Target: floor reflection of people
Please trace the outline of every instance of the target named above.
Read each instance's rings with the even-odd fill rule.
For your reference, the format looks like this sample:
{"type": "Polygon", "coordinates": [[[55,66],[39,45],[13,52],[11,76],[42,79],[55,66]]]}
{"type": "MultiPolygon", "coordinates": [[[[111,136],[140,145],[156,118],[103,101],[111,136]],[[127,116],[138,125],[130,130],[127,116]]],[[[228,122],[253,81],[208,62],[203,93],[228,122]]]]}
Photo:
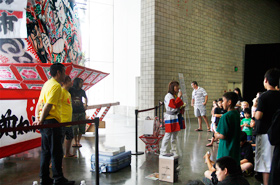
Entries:
{"type": "Polygon", "coordinates": [[[203,160],[199,154],[203,154],[204,152],[204,148],[202,144],[201,145],[202,138],[202,134],[200,131],[198,134],[197,141],[193,143],[192,154],[190,157],[191,157],[190,161],[191,169],[192,167],[192,172],[197,173],[199,173],[201,170],[201,166],[197,165],[198,164],[204,163],[203,162],[203,160]]]}

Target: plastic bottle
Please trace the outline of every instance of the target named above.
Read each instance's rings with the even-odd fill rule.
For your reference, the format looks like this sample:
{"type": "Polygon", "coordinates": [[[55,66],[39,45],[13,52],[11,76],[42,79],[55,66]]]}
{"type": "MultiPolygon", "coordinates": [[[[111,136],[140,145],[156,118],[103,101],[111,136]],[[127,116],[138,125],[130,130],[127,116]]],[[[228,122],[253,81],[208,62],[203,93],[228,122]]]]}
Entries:
{"type": "Polygon", "coordinates": [[[85,180],[82,180],[80,185],[86,185],[86,184],[85,180]]]}
{"type": "Polygon", "coordinates": [[[38,182],[37,181],[33,181],[33,185],[38,185],[38,182]]]}

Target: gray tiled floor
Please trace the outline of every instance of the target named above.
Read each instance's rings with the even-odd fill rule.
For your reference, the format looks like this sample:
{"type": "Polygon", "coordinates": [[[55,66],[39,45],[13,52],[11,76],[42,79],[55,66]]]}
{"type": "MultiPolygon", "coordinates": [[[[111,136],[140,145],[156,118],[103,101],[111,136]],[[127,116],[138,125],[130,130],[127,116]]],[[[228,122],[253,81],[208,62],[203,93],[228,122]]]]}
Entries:
{"type": "MultiPolygon", "coordinates": [[[[192,124],[187,124],[187,129],[180,131],[180,145],[182,149],[182,156],[180,157],[181,169],[178,182],[173,184],[186,184],[189,180],[202,179],[203,174],[207,167],[204,163],[203,156],[207,150],[213,153],[213,158],[215,158],[217,149],[217,144],[209,148],[204,145],[208,143],[207,139],[211,138],[212,134],[205,131],[201,132],[195,132],[194,129],[198,126],[195,120],[190,123],[192,124]]],[[[35,180],[39,181],[40,148],[36,148],[7,158],[0,159],[0,185],[10,185],[20,184],[29,185],[35,180]]],[[[145,176],[158,171],[158,155],[150,154],[146,154],[131,157],[131,166],[114,173],[104,173],[100,174],[100,184],[105,184],[150,185],[161,184],[159,185],[172,184],[170,183],[150,180],[145,178],[145,176]]],[[[99,142],[100,140],[100,148],[104,147],[104,145],[125,145],[127,151],[128,150],[135,151],[135,118],[131,117],[131,118],[115,115],[107,115],[105,119],[106,123],[106,129],[100,129],[99,142]]],[[[88,185],[95,184],[95,172],[90,172],[91,168],[90,156],[94,153],[94,145],[95,139],[92,134],[86,134],[81,141],[83,147],[74,150],[79,158],[75,159],[64,159],[63,164],[63,169],[65,177],[71,180],[75,180],[77,185],[79,185],[81,180],[85,180],[88,185]]],[[[144,143],[138,138],[138,151],[144,151],[145,147],[144,143]]],[[[253,177],[248,178],[248,181],[253,185],[260,185],[253,177]]],[[[138,136],[140,136],[142,132],[142,127],[143,121],[139,121],[139,132],[138,136]]]]}

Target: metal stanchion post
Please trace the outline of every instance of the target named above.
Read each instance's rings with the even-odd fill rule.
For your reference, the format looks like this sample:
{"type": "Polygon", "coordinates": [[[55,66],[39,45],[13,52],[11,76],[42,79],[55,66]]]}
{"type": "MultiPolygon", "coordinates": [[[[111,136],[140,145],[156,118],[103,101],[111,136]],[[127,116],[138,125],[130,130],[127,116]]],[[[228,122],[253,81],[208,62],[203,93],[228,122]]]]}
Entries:
{"type": "Polygon", "coordinates": [[[162,121],[164,118],[163,119],[164,114],[164,103],[162,101],[162,121]]]}
{"type": "Polygon", "coordinates": [[[135,129],[135,141],[136,149],[135,153],[130,153],[133,155],[141,155],[145,153],[143,152],[138,152],[138,111],[136,108],[135,113],[135,124],[136,122],[135,129]]]}
{"type": "Polygon", "coordinates": [[[95,171],[96,185],[99,185],[99,137],[98,133],[99,121],[99,117],[97,117],[94,119],[95,127],[95,171]]]}
{"type": "Polygon", "coordinates": [[[159,115],[157,114],[158,106],[156,106],[155,109],[155,116],[159,115]]]}
{"type": "Polygon", "coordinates": [[[162,113],[161,111],[162,115],[162,126],[166,126],[164,124],[164,102],[162,102],[162,113]]]}
{"type": "Polygon", "coordinates": [[[161,115],[161,101],[159,101],[159,117],[158,115],[159,119],[160,121],[161,115]]]}

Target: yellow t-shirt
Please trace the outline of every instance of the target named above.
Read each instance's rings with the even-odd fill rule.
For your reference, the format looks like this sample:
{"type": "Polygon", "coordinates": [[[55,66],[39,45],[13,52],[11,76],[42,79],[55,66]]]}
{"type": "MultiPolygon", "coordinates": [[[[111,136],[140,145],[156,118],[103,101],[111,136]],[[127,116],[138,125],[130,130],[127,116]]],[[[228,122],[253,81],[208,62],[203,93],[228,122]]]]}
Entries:
{"type": "Polygon", "coordinates": [[[60,89],[62,89],[61,94],[61,105],[62,103],[61,110],[61,120],[62,124],[64,122],[71,122],[72,120],[72,108],[71,95],[66,89],[62,88],[60,89]]]}
{"type": "Polygon", "coordinates": [[[61,110],[61,85],[53,78],[52,78],[46,82],[43,87],[41,91],[40,96],[38,102],[41,102],[41,106],[39,109],[39,115],[41,115],[41,113],[43,106],[47,103],[51,104],[53,105],[47,117],[46,116],[46,120],[52,119],[56,119],[59,122],[61,122],[61,114],[60,116],[61,110]]]}

